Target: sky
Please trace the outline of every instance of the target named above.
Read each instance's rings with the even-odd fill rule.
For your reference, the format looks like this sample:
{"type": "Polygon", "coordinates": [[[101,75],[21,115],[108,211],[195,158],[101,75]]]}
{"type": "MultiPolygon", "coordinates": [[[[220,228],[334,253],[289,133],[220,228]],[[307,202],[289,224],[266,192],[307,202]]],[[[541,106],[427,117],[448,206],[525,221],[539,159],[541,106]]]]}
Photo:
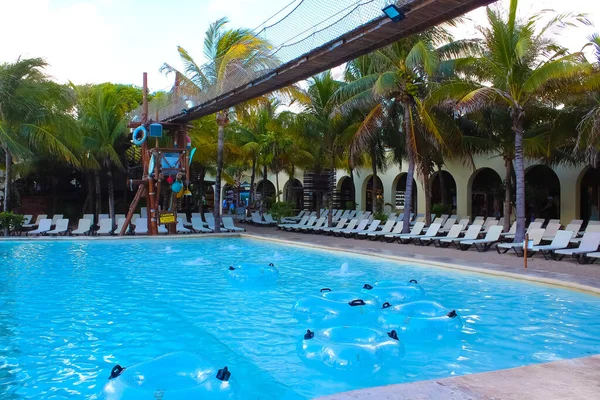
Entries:
{"type": "MultiPolygon", "coordinates": [[[[181,45],[196,59],[201,59],[204,32],[210,23],[224,16],[229,18],[231,27],[256,27],[286,5],[290,0],[44,0],[0,0],[0,13],[2,20],[0,27],[0,63],[13,62],[19,57],[43,57],[50,65],[47,71],[55,81],[62,83],[72,82],[76,84],[110,82],[142,85],[142,72],[148,72],[150,90],[167,89],[173,81],[159,72],[160,66],[165,62],[181,68],[176,48],[181,45]]],[[[545,8],[563,12],[585,12],[596,26],[567,30],[558,36],[559,42],[573,51],[580,50],[589,34],[600,31],[600,8],[594,6],[595,0],[520,0],[519,15],[525,15],[545,8]]],[[[483,8],[468,15],[469,20],[455,32],[457,38],[476,35],[475,25],[485,20],[483,8]]],[[[499,4],[508,4],[506,0],[500,0],[499,4]]],[[[350,5],[356,0],[347,0],[350,5]]]]}

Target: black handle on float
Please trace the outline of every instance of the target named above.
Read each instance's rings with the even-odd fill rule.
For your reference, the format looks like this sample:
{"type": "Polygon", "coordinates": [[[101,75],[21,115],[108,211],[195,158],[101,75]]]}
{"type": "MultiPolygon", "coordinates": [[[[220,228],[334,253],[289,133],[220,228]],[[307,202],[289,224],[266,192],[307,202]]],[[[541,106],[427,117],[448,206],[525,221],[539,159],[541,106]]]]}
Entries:
{"type": "Polygon", "coordinates": [[[369,284],[364,284],[363,289],[370,290],[374,289],[373,288],[373,286],[369,284]]]}
{"type": "Polygon", "coordinates": [[[229,270],[234,270],[236,269],[232,266],[229,266],[229,270]]]}
{"type": "Polygon", "coordinates": [[[389,302],[385,302],[384,304],[383,302],[382,309],[384,309],[388,308],[392,306],[389,302]]]}
{"type": "Polygon", "coordinates": [[[348,303],[351,306],[362,306],[366,304],[362,299],[355,299],[348,303]]]}
{"type": "Polygon", "coordinates": [[[227,382],[229,379],[231,375],[232,374],[228,371],[228,367],[226,365],[223,369],[219,369],[217,373],[216,378],[222,381],[227,382]]]}
{"type": "Polygon", "coordinates": [[[326,287],[327,288],[322,288],[321,287],[320,292],[331,292],[331,289],[326,287]]]}
{"type": "Polygon", "coordinates": [[[306,333],[304,335],[304,339],[307,340],[314,338],[314,332],[312,332],[309,328],[306,333]]]}
{"type": "Polygon", "coordinates": [[[116,378],[122,374],[122,372],[127,368],[124,368],[117,364],[112,368],[111,373],[108,379],[110,380],[116,378]]]}
{"type": "Polygon", "coordinates": [[[387,332],[387,334],[390,338],[395,340],[399,340],[397,333],[395,330],[390,331],[392,332],[387,332]]]}
{"type": "Polygon", "coordinates": [[[457,317],[457,314],[455,310],[453,310],[449,312],[448,311],[447,315],[449,318],[453,318],[457,317]]]}
{"type": "Polygon", "coordinates": [[[271,267],[274,267],[274,264],[273,263],[269,263],[270,268],[271,267]]]}
{"type": "Polygon", "coordinates": [[[418,284],[417,280],[413,279],[412,279],[408,282],[411,283],[418,284]]]}

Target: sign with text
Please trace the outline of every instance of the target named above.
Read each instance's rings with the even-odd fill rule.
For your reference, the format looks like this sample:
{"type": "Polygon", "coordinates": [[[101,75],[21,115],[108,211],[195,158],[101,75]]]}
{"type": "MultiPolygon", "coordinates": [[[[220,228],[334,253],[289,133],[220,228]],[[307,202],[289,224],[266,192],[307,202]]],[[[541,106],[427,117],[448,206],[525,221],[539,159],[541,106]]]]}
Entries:
{"type": "Polygon", "coordinates": [[[160,212],[159,215],[159,224],[163,225],[176,223],[177,222],[176,217],[176,213],[174,212],[160,212]]]}

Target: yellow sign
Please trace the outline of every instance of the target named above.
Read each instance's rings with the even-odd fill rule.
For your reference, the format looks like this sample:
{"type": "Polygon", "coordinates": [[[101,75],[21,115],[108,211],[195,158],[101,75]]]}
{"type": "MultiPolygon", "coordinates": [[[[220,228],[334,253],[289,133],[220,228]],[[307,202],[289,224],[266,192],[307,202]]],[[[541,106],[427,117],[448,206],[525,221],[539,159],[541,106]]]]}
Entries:
{"type": "Polygon", "coordinates": [[[168,224],[172,224],[177,222],[176,219],[176,214],[173,212],[163,212],[159,213],[159,224],[163,225],[168,224]]]}

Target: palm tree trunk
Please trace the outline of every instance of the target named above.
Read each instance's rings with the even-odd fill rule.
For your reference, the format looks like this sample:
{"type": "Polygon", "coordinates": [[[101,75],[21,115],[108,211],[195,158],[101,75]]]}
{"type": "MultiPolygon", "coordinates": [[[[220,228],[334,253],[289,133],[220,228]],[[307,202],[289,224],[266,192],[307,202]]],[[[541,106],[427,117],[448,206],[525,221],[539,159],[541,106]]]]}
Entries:
{"type": "Polygon", "coordinates": [[[249,202],[249,206],[252,207],[254,206],[255,196],[255,178],[256,172],[257,162],[256,158],[252,158],[252,167],[250,180],[250,191],[249,202]]]}
{"type": "Polygon", "coordinates": [[[261,200],[261,204],[260,211],[263,212],[265,211],[266,197],[266,192],[267,172],[267,168],[266,163],[263,167],[263,179],[262,183],[261,200]]]}
{"type": "Polygon", "coordinates": [[[429,167],[425,166],[423,177],[423,185],[425,193],[425,224],[430,226],[431,222],[431,206],[432,194],[430,188],[430,174],[429,167]]]}
{"type": "Polygon", "coordinates": [[[412,194],[415,164],[412,148],[411,136],[409,133],[411,130],[410,114],[409,105],[405,103],[404,106],[404,117],[406,150],[408,165],[406,185],[405,191],[404,208],[403,233],[409,233],[410,227],[410,217],[412,205],[412,194]]]}
{"type": "Polygon", "coordinates": [[[223,167],[224,134],[224,128],[229,122],[227,111],[219,111],[216,115],[218,126],[218,137],[217,160],[217,168],[215,182],[215,191],[214,195],[215,203],[213,212],[214,218],[215,230],[216,234],[220,232],[221,216],[221,175],[223,167]]]}
{"type": "Polygon", "coordinates": [[[95,220],[97,225],[99,222],[99,214],[100,216],[102,210],[101,207],[101,191],[100,178],[99,171],[94,171],[95,185],[95,203],[96,201],[95,208],[95,220]]]}
{"type": "Polygon", "coordinates": [[[109,216],[112,220],[113,230],[116,229],[116,225],[117,221],[115,219],[115,210],[114,187],[114,183],[112,170],[109,166],[107,173],[108,183],[108,200],[109,212],[109,216]]]}
{"type": "MultiPolygon", "coordinates": [[[[12,182],[11,178],[12,160],[12,156],[7,147],[4,148],[5,156],[5,175],[4,196],[3,211],[6,212],[10,211],[10,197],[12,188],[11,187],[12,182]]],[[[5,236],[8,234],[5,232],[5,236]]]]}
{"type": "MultiPolygon", "coordinates": [[[[3,211],[6,212],[10,211],[10,196],[12,188],[11,187],[11,174],[12,160],[12,156],[7,147],[4,148],[5,154],[5,177],[4,194],[4,198],[3,211]]],[[[9,232],[9,227],[5,225],[4,230],[4,237],[8,236],[9,232]]]]}
{"type": "Polygon", "coordinates": [[[90,209],[92,209],[93,198],[92,194],[94,190],[93,184],[93,180],[90,173],[84,173],[84,178],[86,182],[87,188],[87,192],[85,200],[83,206],[82,210],[82,214],[88,213],[90,209]]]}
{"type": "Polygon", "coordinates": [[[280,200],[280,194],[279,185],[278,172],[275,173],[276,187],[276,192],[277,190],[276,197],[278,203],[280,200]]]}
{"type": "Polygon", "coordinates": [[[513,110],[513,127],[515,134],[515,164],[516,186],[516,204],[517,226],[515,240],[517,242],[524,240],[526,227],[525,206],[525,190],[524,167],[523,140],[523,127],[522,122],[523,112],[520,107],[513,110]]]}
{"type": "Polygon", "coordinates": [[[351,169],[350,172],[350,177],[352,185],[351,196],[350,195],[351,200],[354,205],[354,208],[356,208],[356,198],[355,189],[354,176],[353,169],[351,169]]]}
{"type": "Polygon", "coordinates": [[[199,179],[199,191],[200,201],[199,208],[200,216],[203,217],[204,212],[205,190],[205,184],[204,182],[206,174],[206,170],[204,166],[202,165],[200,166],[199,179]]]}
{"type": "Polygon", "coordinates": [[[511,209],[512,211],[511,202],[512,197],[511,194],[512,168],[512,160],[505,157],[505,188],[504,211],[504,226],[503,228],[506,233],[510,229],[511,219],[511,209]]]}
{"type": "Polygon", "coordinates": [[[377,194],[378,182],[376,156],[375,152],[377,151],[373,147],[371,156],[372,170],[373,174],[371,180],[372,178],[372,210],[370,210],[374,213],[379,211],[377,205],[377,194]]]}
{"type": "Polygon", "coordinates": [[[445,186],[445,181],[443,173],[441,167],[442,167],[439,163],[438,166],[438,172],[440,187],[441,198],[441,202],[444,206],[448,204],[449,204],[448,194],[446,193],[445,186]]]}

